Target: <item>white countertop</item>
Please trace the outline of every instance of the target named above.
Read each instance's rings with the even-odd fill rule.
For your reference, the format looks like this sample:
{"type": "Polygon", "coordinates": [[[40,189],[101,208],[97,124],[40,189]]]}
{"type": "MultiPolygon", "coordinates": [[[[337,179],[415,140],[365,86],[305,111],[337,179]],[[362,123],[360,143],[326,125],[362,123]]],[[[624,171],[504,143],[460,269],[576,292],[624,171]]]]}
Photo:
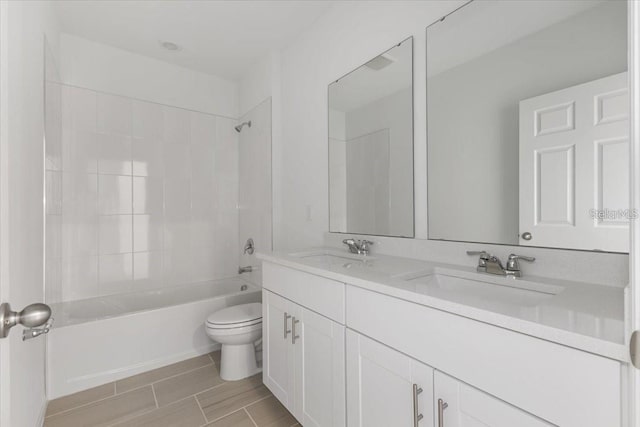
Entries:
{"type": "Polygon", "coordinates": [[[368,257],[363,257],[332,248],[313,248],[302,252],[290,253],[260,253],[256,255],[260,259],[390,296],[469,318],[624,362],[629,362],[628,349],[625,343],[624,313],[625,301],[623,288],[529,276],[516,279],[475,272],[475,268],[375,254],[368,257]],[[481,282],[477,292],[444,289],[429,283],[434,273],[479,281],[488,281],[494,284],[483,287],[481,282]],[[535,294],[543,296],[533,300],[505,297],[508,293],[491,294],[496,284],[525,289],[529,282],[549,289],[549,294],[535,294]],[[323,252],[329,257],[312,256],[323,252]]]}

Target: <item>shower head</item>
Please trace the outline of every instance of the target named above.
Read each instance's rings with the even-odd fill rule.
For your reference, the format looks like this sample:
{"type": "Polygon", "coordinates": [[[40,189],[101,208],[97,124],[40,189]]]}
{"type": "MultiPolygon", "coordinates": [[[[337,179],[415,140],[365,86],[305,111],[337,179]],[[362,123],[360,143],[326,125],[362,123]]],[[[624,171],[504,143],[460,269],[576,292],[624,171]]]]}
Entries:
{"type": "Polygon", "coordinates": [[[235,126],[235,130],[239,133],[241,132],[242,128],[246,125],[250,128],[252,123],[250,122],[252,121],[246,121],[248,122],[244,122],[239,125],[235,126]]]}

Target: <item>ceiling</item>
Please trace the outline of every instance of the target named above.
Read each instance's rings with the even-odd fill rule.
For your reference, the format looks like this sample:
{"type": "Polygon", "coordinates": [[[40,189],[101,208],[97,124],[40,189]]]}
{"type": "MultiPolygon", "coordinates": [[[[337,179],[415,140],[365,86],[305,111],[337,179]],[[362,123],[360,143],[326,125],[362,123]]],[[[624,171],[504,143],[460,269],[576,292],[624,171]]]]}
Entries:
{"type": "Polygon", "coordinates": [[[53,1],[61,27],[61,31],[136,53],[235,81],[252,65],[259,61],[273,50],[282,48],[288,44],[332,5],[334,1],[175,1],[71,0],[53,1]],[[180,51],[168,51],[160,46],[162,41],[170,41],[181,47],[180,51]]]}

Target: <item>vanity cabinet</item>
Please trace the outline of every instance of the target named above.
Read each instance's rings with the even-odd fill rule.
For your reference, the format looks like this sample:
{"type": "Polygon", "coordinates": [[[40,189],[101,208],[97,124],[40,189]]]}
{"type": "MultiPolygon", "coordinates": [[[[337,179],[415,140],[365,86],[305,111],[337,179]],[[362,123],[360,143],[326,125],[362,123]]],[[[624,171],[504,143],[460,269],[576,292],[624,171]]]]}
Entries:
{"type": "MultiPolygon", "coordinates": [[[[340,294],[332,292],[337,282],[327,280],[326,284],[330,290],[324,293],[324,297],[313,298],[315,287],[324,285],[322,278],[293,270],[283,269],[265,264],[263,279],[263,381],[283,405],[305,426],[344,426],[346,421],[345,398],[345,326],[328,317],[309,308],[307,303],[320,309],[337,295],[344,301],[344,283],[340,294]],[[295,292],[286,293],[287,299],[270,289],[285,290],[295,286],[295,292]],[[290,299],[292,295],[299,298],[290,299]]],[[[334,306],[328,312],[331,316],[340,317],[344,313],[336,312],[334,306]]],[[[323,294],[321,288],[316,294],[323,294]]]]}
{"type": "Polygon", "coordinates": [[[347,353],[346,358],[348,423],[349,427],[382,427],[395,426],[434,427],[433,399],[433,381],[434,369],[386,346],[348,329],[347,331],[347,353]]]}
{"type": "Polygon", "coordinates": [[[436,414],[436,421],[443,427],[476,427],[480,426],[491,427],[551,427],[552,425],[507,403],[436,370],[434,376],[434,406],[436,414]]]}

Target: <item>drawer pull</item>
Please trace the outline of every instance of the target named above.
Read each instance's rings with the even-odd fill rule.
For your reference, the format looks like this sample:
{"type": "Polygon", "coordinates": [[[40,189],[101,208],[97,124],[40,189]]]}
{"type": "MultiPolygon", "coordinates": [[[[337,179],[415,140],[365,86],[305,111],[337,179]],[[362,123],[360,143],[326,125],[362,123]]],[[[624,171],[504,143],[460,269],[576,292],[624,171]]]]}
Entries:
{"type": "Polygon", "coordinates": [[[292,344],[294,344],[296,343],[296,339],[300,338],[299,335],[296,335],[296,324],[301,322],[294,317],[293,316],[292,325],[292,344]]]}
{"type": "Polygon", "coordinates": [[[284,322],[284,337],[285,341],[287,339],[287,335],[292,331],[288,329],[288,319],[292,318],[291,317],[287,312],[284,312],[283,318],[284,322]]]}
{"type": "Polygon", "coordinates": [[[423,389],[418,386],[417,384],[413,384],[413,423],[414,427],[418,427],[419,422],[423,419],[423,415],[419,413],[419,410],[418,395],[423,392],[423,389]]]}
{"type": "Polygon", "coordinates": [[[442,400],[444,399],[438,399],[438,427],[444,427],[444,410],[447,409],[448,405],[449,404],[442,400]]]}

